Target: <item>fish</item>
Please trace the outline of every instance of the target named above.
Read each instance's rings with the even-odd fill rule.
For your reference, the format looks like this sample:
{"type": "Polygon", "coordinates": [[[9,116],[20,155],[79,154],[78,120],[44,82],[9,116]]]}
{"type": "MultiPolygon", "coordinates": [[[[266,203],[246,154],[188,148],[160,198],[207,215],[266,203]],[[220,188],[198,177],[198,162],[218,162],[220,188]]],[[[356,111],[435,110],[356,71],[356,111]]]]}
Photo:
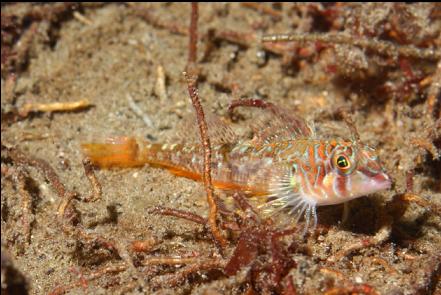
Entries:
{"type": "MultiPolygon", "coordinates": [[[[271,120],[260,120],[252,126],[254,136],[250,139],[240,139],[229,125],[214,116],[210,117],[208,121],[209,136],[212,141],[212,155],[211,168],[213,187],[226,191],[238,191],[254,197],[266,199],[258,208],[265,216],[273,216],[283,210],[290,212],[289,222],[297,224],[303,216],[307,229],[312,216],[314,229],[317,224],[317,207],[344,203],[353,199],[388,189],[391,185],[391,179],[386,172],[375,149],[363,143],[358,139],[333,138],[319,137],[312,126],[299,116],[281,108],[272,108],[271,120]]],[[[203,146],[199,143],[186,142],[164,143],[154,143],[130,137],[111,138],[103,143],[85,143],[80,146],[84,153],[94,165],[103,168],[121,167],[126,168],[148,165],[165,169],[178,176],[199,181],[203,181],[203,146]]]]}

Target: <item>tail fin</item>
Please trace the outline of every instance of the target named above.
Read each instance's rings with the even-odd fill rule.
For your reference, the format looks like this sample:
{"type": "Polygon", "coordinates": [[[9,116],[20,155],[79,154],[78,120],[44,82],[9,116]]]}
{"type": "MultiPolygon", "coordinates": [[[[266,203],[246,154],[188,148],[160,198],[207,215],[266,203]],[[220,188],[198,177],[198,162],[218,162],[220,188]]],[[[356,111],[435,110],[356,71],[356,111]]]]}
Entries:
{"type": "Polygon", "coordinates": [[[123,137],[123,138],[110,139],[107,143],[94,143],[80,144],[84,154],[90,159],[93,164],[103,168],[119,167],[121,168],[138,167],[144,165],[145,163],[140,156],[138,144],[134,138],[123,137]]]}

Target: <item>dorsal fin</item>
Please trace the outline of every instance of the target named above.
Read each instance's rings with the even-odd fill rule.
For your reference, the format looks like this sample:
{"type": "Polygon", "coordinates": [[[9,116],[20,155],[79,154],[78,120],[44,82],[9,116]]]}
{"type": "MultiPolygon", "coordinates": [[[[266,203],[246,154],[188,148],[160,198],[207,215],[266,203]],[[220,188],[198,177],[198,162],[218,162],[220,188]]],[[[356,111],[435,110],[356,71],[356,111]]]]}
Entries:
{"type": "MultiPolygon", "coordinates": [[[[238,142],[238,137],[232,128],[224,122],[224,120],[218,116],[214,114],[205,114],[205,119],[207,124],[208,130],[208,134],[212,145],[217,145],[230,143],[234,143],[238,142]]],[[[175,132],[174,137],[178,142],[193,145],[200,145],[200,135],[196,117],[194,114],[187,114],[181,121],[178,125],[175,132]]],[[[172,141],[171,139],[167,139],[167,141],[172,141]]]]}
{"type": "Polygon", "coordinates": [[[251,128],[254,134],[252,142],[255,146],[259,146],[276,142],[302,139],[314,137],[314,131],[303,119],[292,114],[284,110],[277,110],[277,113],[270,112],[266,111],[259,116],[251,126],[251,128]]]}
{"type": "Polygon", "coordinates": [[[313,128],[302,118],[289,109],[283,109],[274,105],[274,104],[258,100],[241,100],[232,102],[233,108],[241,106],[253,107],[259,109],[258,116],[254,123],[251,126],[252,130],[254,133],[253,144],[257,145],[257,146],[274,142],[275,140],[279,141],[292,140],[303,138],[309,138],[314,137],[315,134],[313,128]]]}

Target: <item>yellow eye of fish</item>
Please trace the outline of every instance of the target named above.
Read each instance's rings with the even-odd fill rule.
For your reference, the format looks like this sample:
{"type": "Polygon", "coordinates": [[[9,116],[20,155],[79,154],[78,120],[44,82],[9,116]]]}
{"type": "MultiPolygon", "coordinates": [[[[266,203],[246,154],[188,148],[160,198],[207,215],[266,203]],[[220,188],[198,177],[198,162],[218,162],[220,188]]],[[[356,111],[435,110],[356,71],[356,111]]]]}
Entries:
{"type": "Polygon", "coordinates": [[[337,157],[336,161],[337,167],[343,170],[346,170],[350,168],[350,163],[347,157],[343,155],[341,155],[337,157]]]}

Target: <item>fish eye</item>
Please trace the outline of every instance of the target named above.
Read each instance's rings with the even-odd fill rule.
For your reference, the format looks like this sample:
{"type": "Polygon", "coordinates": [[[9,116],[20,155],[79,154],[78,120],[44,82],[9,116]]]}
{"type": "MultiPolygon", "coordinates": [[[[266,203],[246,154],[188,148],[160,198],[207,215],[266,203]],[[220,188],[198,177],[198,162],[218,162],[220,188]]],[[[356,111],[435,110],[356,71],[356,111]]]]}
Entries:
{"type": "Polygon", "coordinates": [[[351,168],[351,164],[347,156],[343,155],[340,155],[335,158],[335,163],[334,163],[336,167],[338,167],[341,171],[346,172],[351,168]]]}

